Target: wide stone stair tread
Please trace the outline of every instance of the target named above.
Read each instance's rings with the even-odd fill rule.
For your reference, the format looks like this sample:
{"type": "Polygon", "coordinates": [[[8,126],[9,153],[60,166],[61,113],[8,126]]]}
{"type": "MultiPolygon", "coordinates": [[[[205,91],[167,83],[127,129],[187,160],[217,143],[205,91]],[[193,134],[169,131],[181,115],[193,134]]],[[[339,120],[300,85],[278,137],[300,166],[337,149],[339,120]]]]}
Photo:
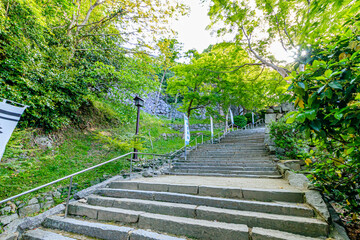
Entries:
{"type": "Polygon", "coordinates": [[[202,185],[173,184],[163,183],[155,183],[131,181],[114,181],[110,183],[109,188],[116,189],[121,189],[160,192],[168,192],[204,196],[226,198],[235,199],[252,200],[269,202],[274,201],[288,202],[297,203],[304,203],[304,192],[296,190],[272,189],[245,188],[202,185]]]}
{"type": "Polygon", "coordinates": [[[23,240],[77,240],[74,238],[66,237],[60,234],[54,233],[50,231],[43,230],[38,228],[38,229],[27,231],[22,237],[23,240]]]}
{"type": "Polygon", "coordinates": [[[220,222],[241,224],[245,224],[250,227],[261,227],[289,232],[301,234],[305,232],[308,236],[323,236],[327,234],[328,228],[327,224],[317,219],[301,217],[288,216],[272,214],[234,210],[194,205],[151,201],[147,200],[131,199],[120,199],[97,196],[92,196],[87,200],[90,205],[76,203],[72,204],[72,210],[76,215],[88,216],[91,211],[98,211],[97,215],[91,212],[91,216],[99,216],[100,211],[111,212],[116,212],[119,208],[121,212],[125,209],[124,214],[129,213],[125,210],[131,210],[140,211],[138,215],[141,215],[141,211],[152,213],[207,220],[211,220],[215,219],[220,222]],[[79,211],[73,211],[74,208],[82,209],[79,211]],[[111,208],[117,208],[115,210],[111,208]]]}
{"type": "Polygon", "coordinates": [[[251,232],[252,240],[265,240],[263,239],[270,240],[323,240],[328,239],[325,237],[321,237],[317,238],[313,237],[308,237],[304,236],[276,230],[265,229],[263,228],[254,227],[251,232]]]}
{"type": "Polygon", "coordinates": [[[93,222],[71,218],[64,218],[60,216],[51,216],[46,218],[43,224],[46,227],[74,233],[96,238],[98,239],[115,240],[186,240],[186,238],[173,237],[171,236],[150,231],[139,229],[134,229],[134,228],[96,222],[93,222]]]}
{"type": "Polygon", "coordinates": [[[263,175],[245,174],[230,174],[212,173],[191,173],[179,172],[167,171],[169,172],[164,172],[165,174],[170,175],[175,175],[194,176],[204,176],[223,177],[233,177],[252,178],[266,178],[279,179],[283,177],[280,175],[263,175]]]}
{"type": "Polygon", "coordinates": [[[240,166],[236,165],[230,166],[224,166],[204,165],[176,165],[172,168],[175,169],[183,169],[190,170],[194,169],[211,170],[219,170],[226,171],[224,170],[235,171],[257,171],[255,170],[262,171],[276,171],[276,167],[275,166],[263,167],[256,167],[240,166]]]}
{"type": "Polygon", "coordinates": [[[255,201],[236,199],[221,198],[217,197],[202,196],[186,194],[167,192],[146,191],[138,190],[109,189],[108,189],[107,188],[99,190],[98,194],[105,197],[137,199],[158,201],[175,203],[179,203],[205,206],[245,211],[250,209],[255,212],[272,213],[272,214],[289,215],[307,217],[312,217],[314,214],[312,209],[302,204],[298,204],[281,202],[269,202],[255,201]]]}
{"type": "Polygon", "coordinates": [[[173,167],[172,172],[177,173],[175,172],[188,173],[215,173],[224,174],[228,174],[251,175],[279,175],[277,171],[271,170],[265,170],[267,171],[259,170],[224,170],[216,169],[218,170],[213,169],[213,170],[199,168],[197,169],[190,169],[178,168],[174,168],[173,167]]]}

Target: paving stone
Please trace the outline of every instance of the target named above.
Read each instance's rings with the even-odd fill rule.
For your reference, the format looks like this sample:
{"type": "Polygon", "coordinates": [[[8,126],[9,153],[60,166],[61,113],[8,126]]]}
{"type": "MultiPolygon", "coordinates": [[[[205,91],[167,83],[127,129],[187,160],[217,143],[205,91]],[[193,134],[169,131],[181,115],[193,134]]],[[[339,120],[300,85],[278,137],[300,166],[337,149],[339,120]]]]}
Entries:
{"type": "Polygon", "coordinates": [[[188,194],[198,194],[198,186],[184,185],[169,184],[168,186],[169,190],[167,191],[172,192],[188,194]]]}

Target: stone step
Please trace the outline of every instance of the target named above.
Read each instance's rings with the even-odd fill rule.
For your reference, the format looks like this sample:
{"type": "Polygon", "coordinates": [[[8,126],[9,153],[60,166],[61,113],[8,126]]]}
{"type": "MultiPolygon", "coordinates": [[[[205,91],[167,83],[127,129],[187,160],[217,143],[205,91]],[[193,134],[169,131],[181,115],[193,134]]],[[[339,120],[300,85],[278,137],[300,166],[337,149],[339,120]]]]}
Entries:
{"type": "Polygon", "coordinates": [[[117,189],[140,190],[160,192],[169,192],[195,195],[216,197],[237,199],[241,199],[263,201],[267,202],[276,201],[288,202],[297,203],[304,203],[304,193],[300,191],[293,191],[278,189],[262,189],[246,188],[226,187],[199,185],[172,184],[162,183],[137,182],[135,181],[115,181],[110,183],[109,188],[117,189]]]}
{"type": "Polygon", "coordinates": [[[139,229],[137,230],[133,228],[113,225],[101,223],[85,221],[71,218],[65,218],[58,216],[51,216],[46,218],[43,225],[49,228],[58,229],[63,231],[70,232],[87,236],[100,239],[113,240],[117,239],[122,240],[181,240],[185,240],[185,238],[180,238],[139,229]]]}
{"type": "Polygon", "coordinates": [[[173,162],[173,164],[188,164],[215,165],[222,165],[241,166],[265,166],[265,167],[269,166],[273,166],[275,165],[273,161],[271,160],[216,160],[208,159],[210,160],[200,159],[192,159],[190,158],[185,161],[186,160],[178,160],[173,162]]]}
{"type": "Polygon", "coordinates": [[[77,214],[77,212],[86,213],[93,211],[97,211],[97,214],[93,213],[90,215],[98,217],[101,211],[110,212],[112,208],[124,210],[129,210],[142,211],[152,213],[182,217],[199,219],[211,221],[215,219],[220,222],[241,224],[245,224],[250,227],[260,227],[288,232],[310,236],[325,236],[328,232],[328,225],[318,219],[278,215],[273,214],[257,213],[246,211],[231,210],[225,209],[201,206],[183,204],[160,202],[146,200],[130,199],[121,199],[96,196],[90,196],[87,203],[91,205],[77,203],[72,205],[72,209],[70,213],[77,214]],[[98,206],[108,208],[104,210],[98,206]]]}
{"type": "Polygon", "coordinates": [[[258,175],[240,174],[230,174],[212,173],[192,173],[176,172],[166,171],[168,172],[164,172],[164,174],[169,175],[174,175],[193,176],[199,176],[218,177],[234,177],[251,178],[263,178],[278,179],[282,178],[282,175],[258,175]]]}
{"type": "Polygon", "coordinates": [[[183,173],[215,173],[219,174],[244,175],[279,175],[279,172],[277,171],[258,171],[260,170],[253,171],[249,171],[243,170],[245,171],[239,170],[217,170],[213,169],[213,170],[198,168],[200,169],[196,169],[178,168],[174,168],[169,171],[176,173],[178,172],[183,173]]]}
{"type": "Polygon", "coordinates": [[[31,230],[26,232],[22,237],[23,240],[77,240],[74,238],[66,237],[56,233],[50,232],[52,231],[47,231],[40,229],[34,229],[36,230],[31,230]]]}
{"type": "Polygon", "coordinates": [[[254,240],[265,240],[263,239],[271,240],[322,240],[326,239],[324,237],[320,238],[308,237],[281,231],[267,229],[255,227],[251,229],[251,239],[254,240]]]}
{"type": "Polygon", "coordinates": [[[221,161],[236,162],[264,162],[268,161],[272,162],[272,161],[269,156],[265,157],[252,157],[254,158],[246,157],[241,158],[239,157],[228,157],[216,156],[212,157],[206,156],[200,156],[192,157],[194,156],[189,156],[187,159],[187,161],[221,161]]]}
{"type": "Polygon", "coordinates": [[[98,191],[98,195],[109,197],[126,198],[149,200],[177,203],[199,205],[211,207],[223,208],[246,211],[250,209],[255,212],[259,212],[283,215],[289,215],[305,217],[313,217],[314,213],[312,209],[306,206],[301,204],[278,202],[268,202],[256,201],[233,199],[205,196],[200,196],[187,194],[168,192],[162,192],[138,190],[118,189],[113,189],[105,188],[98,191]]]}
{"type": "Polygon", "coordinates": [[[231,170],[236,171],[275,171],[277,170],[275,166],[276,165],[274,165],[267,167],[260,166],[258,167],[238,166],[239,165],[227,166],[222,166],[202,165],[189,165],[179,164],[175,164],[174,166],[173,164],[173,169],[194,169],[213,170],[220,170],[227,171],[231,170]]]}
{"type": "Polygon", "coordinates": [[[188,237],[199,239],[248,239],[248,226],[241,224],[225,223],[189,218],[166,215],[145,212],[141,211],[125,210],[126,209],[108,207],[94,206],[78,203],[73,203],[69,209],[69,213],[103,221],[119,222],[129,224],[135,225],[139,228],[168,233],[182,236],[184,235],[188,237]]]}
{"type": "Polygon", "coordinates": [[[242,153],[237,154],[231,153],[219,153],[213,152],[215,153],[196,152],[190,152],[188,156],[194,158],[201,157],[212,158],[234,158],[241,159],[241,158],[245,159],[258,158],[267,157],[270,155],[267,153],[250,153],[252,154],[242,153]]]}

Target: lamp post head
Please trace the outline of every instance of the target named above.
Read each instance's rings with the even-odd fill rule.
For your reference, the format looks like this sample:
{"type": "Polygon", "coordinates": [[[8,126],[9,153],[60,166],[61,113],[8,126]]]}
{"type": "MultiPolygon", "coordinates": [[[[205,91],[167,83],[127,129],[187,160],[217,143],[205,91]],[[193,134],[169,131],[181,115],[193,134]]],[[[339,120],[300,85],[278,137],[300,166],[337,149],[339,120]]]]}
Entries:
{"type": "Polygon", "coordinates": [[[134,101],[135,106],[139,107],[143,107],[144,105],[144,100],[141,98],[137,96],[135,96],[134,101]]]}

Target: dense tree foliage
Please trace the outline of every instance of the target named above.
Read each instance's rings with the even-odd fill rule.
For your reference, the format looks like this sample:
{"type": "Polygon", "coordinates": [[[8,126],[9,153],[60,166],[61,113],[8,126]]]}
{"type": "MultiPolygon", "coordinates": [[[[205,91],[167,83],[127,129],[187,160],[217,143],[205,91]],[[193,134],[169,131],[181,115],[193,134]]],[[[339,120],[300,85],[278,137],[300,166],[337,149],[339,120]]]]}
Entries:
{"type": "Polygon", "coordinates": [[[124,0],[112,1],[98,0],[86,2],[82,1],[2,0],[0,6],[0,97],[9,99],[31,106],[26,112],[22,124],[49,129],[57,129],[76,119],[81,108],[90,108],[98,97],[109,95],[110,88],[114,88],[123,95],[143,91],[157,85],[155,76],[156,66],[144,50],[149,43],[145,42],[149,35],[160,37],[172,31],[164,24],[175,14],[184,10],[183,6],[160,0],[154,1],[130,1],[124,0]],[[135,47],[129,48],[130,43],[136,43],[135,47]]]}
{"type": "Polygon", "coordinates": [[[348,22],[346,26],[342,28],[342,33],[328,40],[322,38],[309,52],[305,71],[298,74],[294,73],[287,78],[293,81],[290,88],[294,93],[295,103],[300,109],[296,112],[292,113],[286,121],[290,123],[296,120],[300,123],[301,129],[306,131],[307,135],[315,137],[319,142],[319,148],[324,149],[323,154],[314,157],[313,169],[312,173],[315,183],[322,188],[330,196],[343,204],[347,210],[352,213],[355,220],[360,210],[360,190],[359,186],[360,178],[360,159],[359,155],[360,137],[360,73],[359,69],[360,65],[360,15],[348,22]]]}
{"type": "Polygon", "coordinates": [[[172,95],[178,94],[183,97],[183,102],[182,109],[189,117],[193,110],[205,108],[215,108],[219,106],[226,112],[230,105],[240,105],[247,109],[260,109],[265,107],[282,101],[287,98],[285,93],[288,84],[275,72],[254,62],[242,48],[232,44],[220,44],[210,48],[202,54],[194,52],[190,55],[190,63],[178,65],[172,69],[176,75],[169,80],[168,91],[172,95]],[[241,68],[243,71],[236,71],[241,68]]]}
{"type": "Polygon", "coordinates": [[[235,42],[245,47],[258,62],[275,70],[285,78],[292,69],[282,66],[269,51],[270,46],[276,42],[280,42],[285,50],[296,54],[298,62],[296,66],[303,61],[301,54],[303,50],[307,48],[307,44],[313,44],[318,38],[326,38],[340,32],[340,27],[348,18],[353,16],[360,12],[360,2],[355,0],[279,0],[275,1],[267,0],[242,0],[238,1],[228,0],[208,0],[211,4],[209,15],[212,20],[212,24],[208,27],[219,35],[229,38],[233,38],[235,42]]]}

